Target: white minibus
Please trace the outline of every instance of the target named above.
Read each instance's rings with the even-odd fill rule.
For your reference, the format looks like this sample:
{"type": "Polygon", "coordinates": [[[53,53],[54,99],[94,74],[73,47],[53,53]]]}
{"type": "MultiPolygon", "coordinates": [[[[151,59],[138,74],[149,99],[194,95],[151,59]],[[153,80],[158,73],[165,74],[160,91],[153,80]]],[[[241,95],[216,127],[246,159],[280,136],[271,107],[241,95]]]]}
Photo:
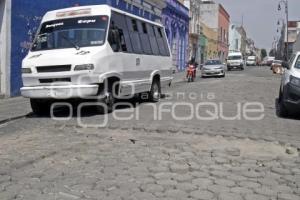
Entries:
{"type": "Polygon", "coordinates": [[[162,87],[170,86],[172,79],[172,60],[169,46],[164,28],[161,24],[150,21],[111,7],[107,5],[94,5],[90,6],[75,7],[47,12],[43,18],[29,53],[24,59],[22,65],[22,72],[23,86],[20,93],[25,97],[30,98],[31,106],[34,113],[41,114],[49,112],[52,102],[73,99],[93,99],[97,102],[105,102],[108,112],[111,112],[116,98],[120,98],[138,94],[148,94],[148,99],[155,102],[159,100],[162,87]]]}

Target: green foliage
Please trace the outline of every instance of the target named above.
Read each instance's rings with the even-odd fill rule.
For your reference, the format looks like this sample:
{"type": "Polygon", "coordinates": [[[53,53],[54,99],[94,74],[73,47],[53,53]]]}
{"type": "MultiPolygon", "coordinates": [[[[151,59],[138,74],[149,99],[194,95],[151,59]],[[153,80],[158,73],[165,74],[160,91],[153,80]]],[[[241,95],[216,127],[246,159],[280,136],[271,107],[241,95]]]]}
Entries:
{"type": "Polygon", "coordinates": [[[266,49],[262,49],[261,52],[261,57],[262,61],[266,56],[267,58],[267,53],[266,49]]]}

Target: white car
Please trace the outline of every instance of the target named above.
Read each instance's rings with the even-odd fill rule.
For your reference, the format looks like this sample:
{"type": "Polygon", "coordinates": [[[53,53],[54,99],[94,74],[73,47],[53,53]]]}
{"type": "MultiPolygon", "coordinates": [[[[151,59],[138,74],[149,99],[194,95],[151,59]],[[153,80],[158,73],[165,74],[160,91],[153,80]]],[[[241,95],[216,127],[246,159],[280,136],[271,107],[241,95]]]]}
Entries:
{"type": "Polygon", "coordinates": [[[173,68],[171,54],[164,27],[160,24],[133,15],[106,5],[91,6],[75,7],[47,12],[43,18],[38,33],[28,54],[24,59],[22,65],[22,72],[23,86],[20,91],[24,97],[30,98],[32,110],[37,114],[42,114],[49,111],[52,104],[58,99],[66,101],[70,99],[95,99],[95,105],[106,103],[108,112],[112,111],[115,98],[122,98],[137,94],[148,93],[149,100],[158,102],[162,87],[171,85],[173,68]]]}
{"type": "Polygon", "coordinates": [[[256,56],[248,56],[247,60],[246,61],[246,65],[249,66],[256,66],[257,64],[256,60],[256,56]]]}
{"type": "Polygon", "coordinates": [[[278,102],[279,106],[278,107],[278,112],[279,116],[283,117],[287,117],[289,114],[300,113],[300,52],[295,53],[297,54],[292,55],[292,56],[289,62],[283,62],[282,66],[285,68],[284,74],[282,76],[281,86],[280,88],[278,102]]]}
{"type": "Polygon", "coordinates": [[[221,62],[220,60],[207,60],[203,66],[202,65],[201,72],[201,76],[204,77],[213,77],[211,76],[225,77],[225,67],[221,62]]]}

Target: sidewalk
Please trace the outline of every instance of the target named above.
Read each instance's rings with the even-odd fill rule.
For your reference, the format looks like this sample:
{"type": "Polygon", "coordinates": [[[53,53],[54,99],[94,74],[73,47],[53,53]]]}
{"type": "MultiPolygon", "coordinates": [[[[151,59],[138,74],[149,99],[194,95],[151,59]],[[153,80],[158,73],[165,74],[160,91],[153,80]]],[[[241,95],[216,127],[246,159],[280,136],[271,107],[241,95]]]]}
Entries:
{"type": "Polygon", "coordinates": [[[14,97],[16,98],[0,99],[0,124],[16,119],[23,117],[32,112],[31,111],[29,100],[22,97],[14,97]]]}
{"type": "MultiPolygon", "coordinates": [[[[4,123],[8,122],[12,120],[24,117],[32,112],[30,107],[30,103],[28,99],[21,97],[16,97],[14,98],[0,99],[0,125],[4,123]]],[[[173,78],[173,83],[182,82],[184,79],[184,72],[181,72],[173,74],[174,80],[173,78]]]]}

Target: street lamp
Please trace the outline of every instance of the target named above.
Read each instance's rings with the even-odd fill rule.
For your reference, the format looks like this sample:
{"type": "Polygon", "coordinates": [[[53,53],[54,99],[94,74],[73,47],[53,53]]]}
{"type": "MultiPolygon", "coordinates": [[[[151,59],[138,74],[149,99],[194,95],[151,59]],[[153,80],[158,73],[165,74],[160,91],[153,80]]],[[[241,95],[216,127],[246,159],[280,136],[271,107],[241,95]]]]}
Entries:
{"type": "MultiPolygon", "coordinates": [[[[278,5],[278,11],[281,11],[282,8],[281,7],[282,3],[285,7],[286,21],[286,35],[287,39],[286,52],[286,60],[290,59],[289,58],[289,48],[288,50],[289,45],[289,41],[288,24],[289,20],[288,13],[288,0],[281,0],[278,5]]],[[[278,20],[278,24],[280,23],[278,20]]]]}

